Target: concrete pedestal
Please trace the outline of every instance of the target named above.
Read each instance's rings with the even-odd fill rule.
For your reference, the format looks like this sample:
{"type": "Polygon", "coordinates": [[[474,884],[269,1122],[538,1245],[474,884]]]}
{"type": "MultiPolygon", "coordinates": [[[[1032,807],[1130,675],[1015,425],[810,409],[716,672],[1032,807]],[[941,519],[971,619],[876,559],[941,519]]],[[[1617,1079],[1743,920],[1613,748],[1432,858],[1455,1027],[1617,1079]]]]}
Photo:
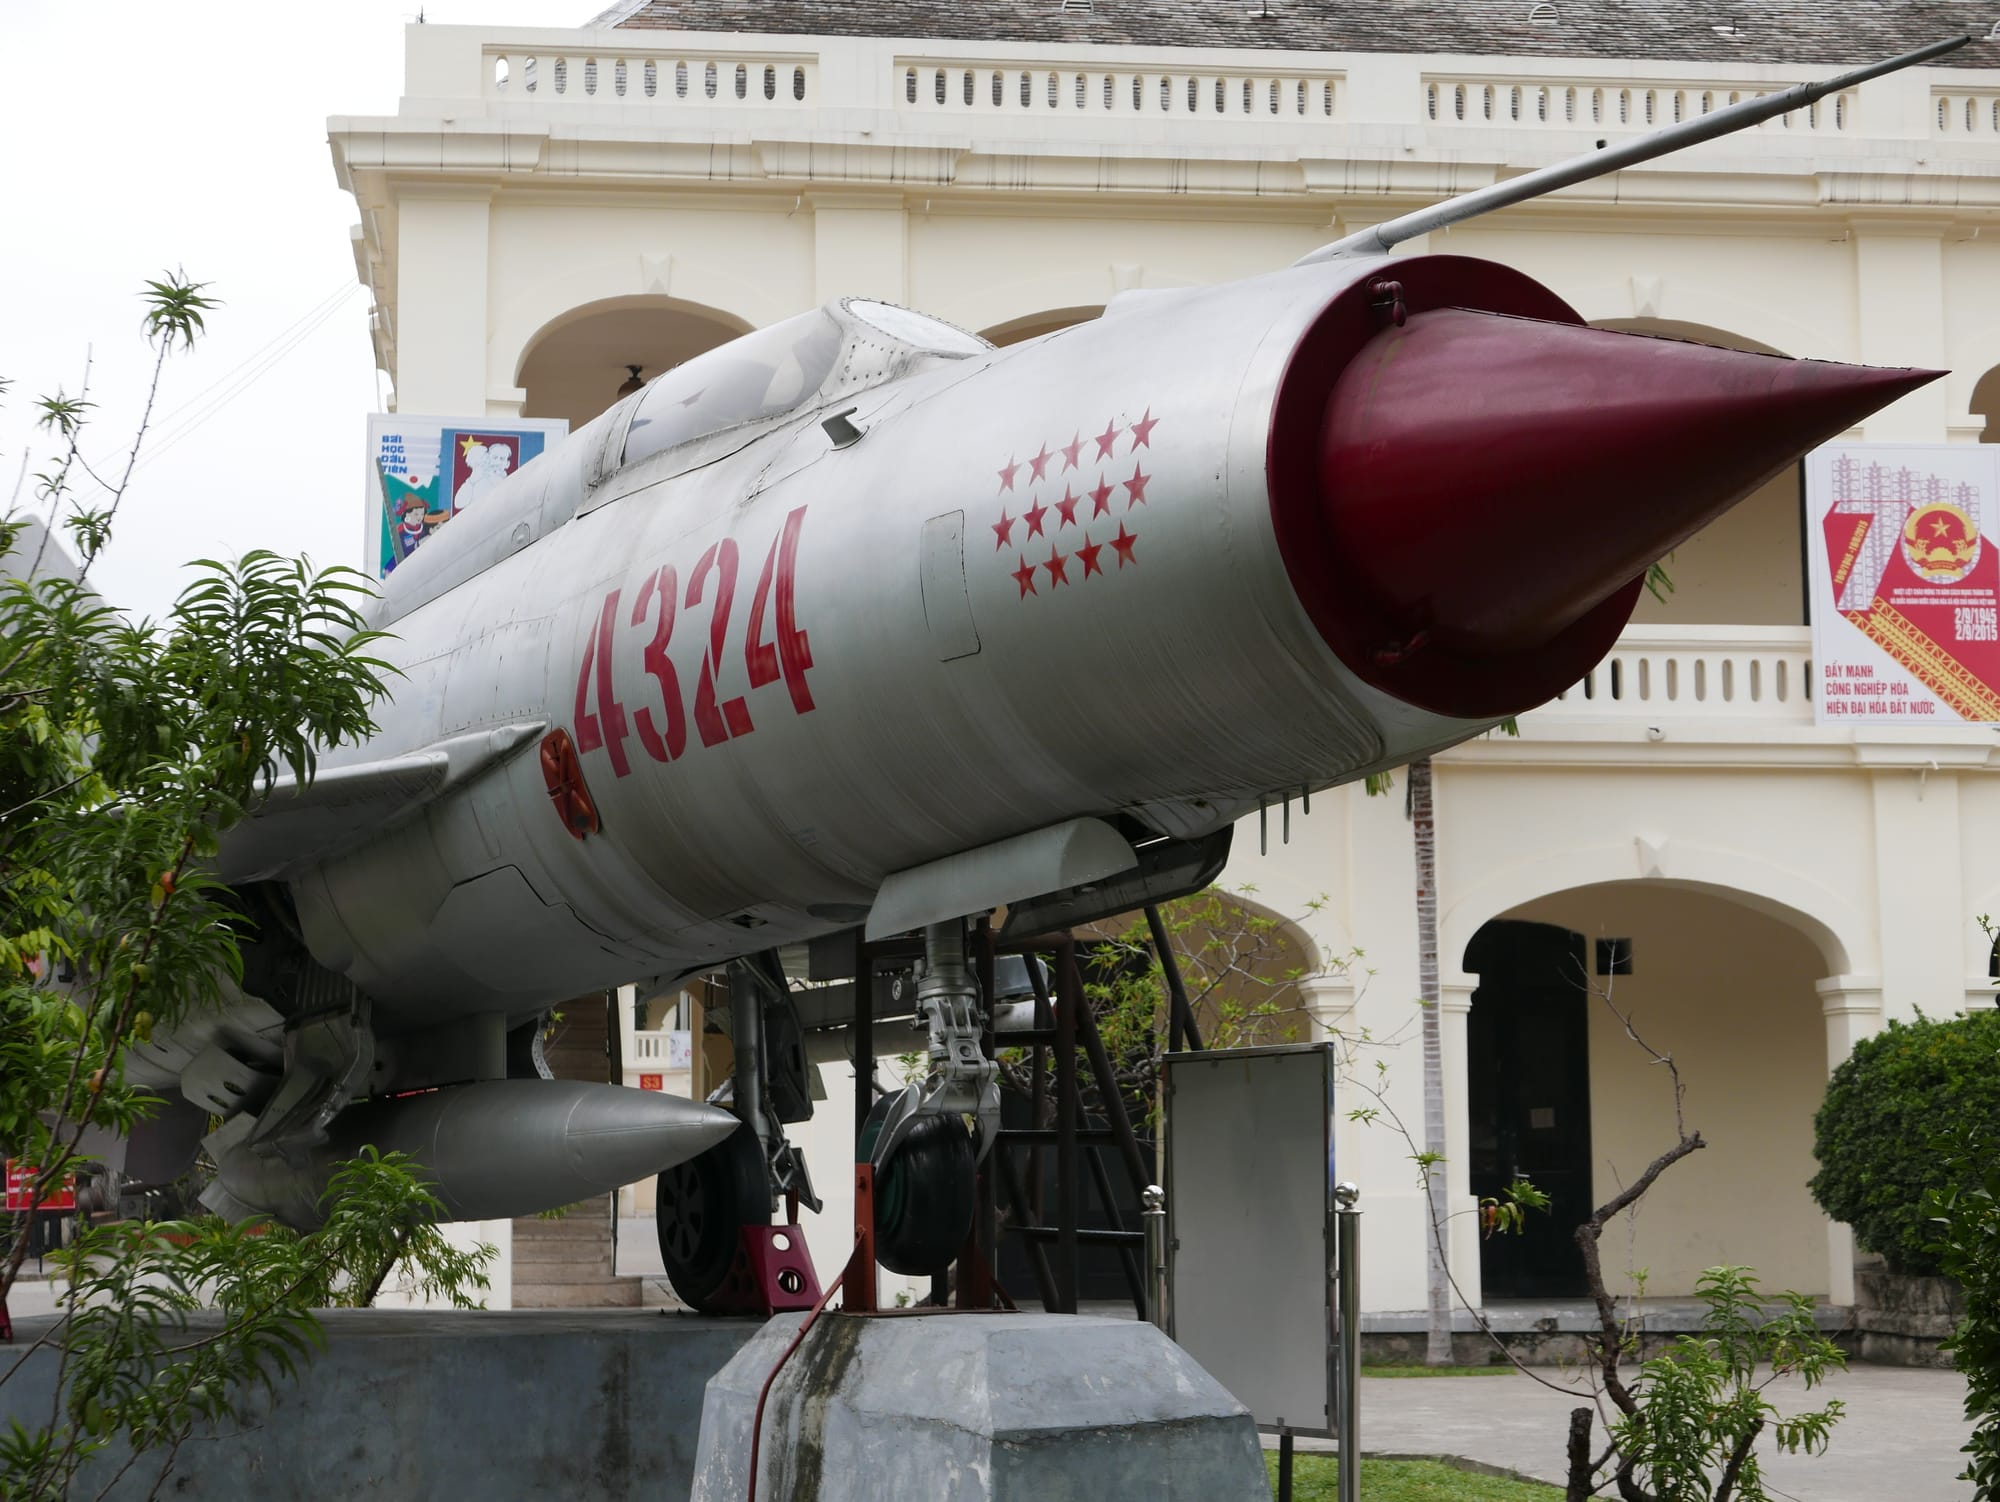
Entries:
{"type": "MultiPolygon", "coordinates": [[[[1130,1497],[1155,1502],[1268,1502],[1270,1491],[1252,1418],[1240,1404],[1154,1327],[1131,1320],[1019,1314],[943,1314],[864,1318],[828,1313],[814,1326],[773,1385],[764,1418],[758,1502],[879,1502],[888,1498],[930,1502],[1107,1502],[1130,1497]]],[[[790,1313],[773,1318],[707,1385],[696,1457],[693,1502],[746,1502],[753,1417],[761,1388],[805,1316],[790,1313]]]]}
{"type": "MultiPolygon", "coordinates": [[[[489,1502],[680,1502],[688,1496],[704,1384],[759,1327],[750,1321],[632,1312],[458,1312],[342,1310],[321,1314],[327,1348],[302,1364],[299,1379],[251,1396],[246,1424],[201,1431],[179,1451],[161,1497],[324,1502],[473,1498],[489,1502]]],[[[0,1348],[0,1377],[25,1363],[0,1389],[0,1429],[11,1419],[38,1426],[50,1421],[55,1353],[31,1348],[50,1320],[17,1321],[18,1345],[0,1348]]],[[[110,1492],[110,1502],[144,1502],[166,1458],[156,1454],[132,1468],[110,1492]]],[[[117,1446],[88,1467],[75,1495],[94,1498],[128,1456],[117,1446]]],[[[215,1328],[214,1316],[198,1316],[192,1335],[215,1328]]]]}

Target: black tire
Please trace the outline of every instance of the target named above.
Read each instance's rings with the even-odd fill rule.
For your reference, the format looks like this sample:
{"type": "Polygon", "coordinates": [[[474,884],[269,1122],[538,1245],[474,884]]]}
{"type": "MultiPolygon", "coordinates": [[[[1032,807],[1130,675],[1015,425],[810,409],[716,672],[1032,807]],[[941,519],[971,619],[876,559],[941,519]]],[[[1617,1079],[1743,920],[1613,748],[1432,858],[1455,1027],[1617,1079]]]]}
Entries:
{"type": "Polygon", "coordinates": [[[771,1209],[769,1183],[757,1136],[746,1123],[725,1140],[692,1159],[663,1171],[656,1180],[656,1227],[666,1275],[679,1297],[693,1309],[707,1313],[711,1299],[727,1278],[739,1244],[739,1230],[746,1224],[769,1224],[771,1209]]]}
{"type": "MultiPolygon", "coordinates": [[[[876,1260],[892,1271],[908,1276],[929,1276],[946,1268],[956,1259],[971,1231],[976,1205],[976,1162],[970,1134],[961,1116],[951,1115],[918,1118],[876,1178],[876,1260]]],[[[860,1143],[861,1157],[869,1155],[895,1095],[879,1100],[865,1123],[860,1143]]]]}

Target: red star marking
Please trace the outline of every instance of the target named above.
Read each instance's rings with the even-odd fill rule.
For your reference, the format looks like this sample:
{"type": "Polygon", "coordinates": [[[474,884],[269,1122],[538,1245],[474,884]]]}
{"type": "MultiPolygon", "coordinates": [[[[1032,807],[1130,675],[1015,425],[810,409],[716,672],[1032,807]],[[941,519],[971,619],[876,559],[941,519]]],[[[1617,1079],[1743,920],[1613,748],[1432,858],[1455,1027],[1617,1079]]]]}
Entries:
{"type": "Polygon", "coordinates": [[[1055,504],[1060,516],[1062,526],[1075,525],[1075,510],[1082,498],[1073,494],[1070,488],[1066,485],[1064,498],[1055,504]]]}
{"type": "Polygon", "coordinates": [[[1041,566],[1049,571],[1052,586],[1069,582],[1066,575],[1066,565],[1069,557],[1060,553],[1052,546],[1050,559],[1041,566]]]}
{"type": "Polygon", "coordinates": [[[1093,516],[1107,514],[1109,510],[1109,501],[1115,486],[1105,483],[1100,473],[1100,484],[1088,493],[1094,504],[1093,516]]]}
{"type": "Polygon", "coordinates": [[[1121,520],[1118,533],[1110,544],[1117,553],[1118,563],[1121,570],[1128,562],[1137,565],[1134,550],[1136,543],[1136,535],[1128,533],[1125,526],[1121,520]]]}
{"type": "Polygon", "coordinates": [[[1108,423],[1104,433],[1094,437],[1098,447],[1096,457],[1100,459],[1110,456],[1114,449],[1116,438],[1122,430],[1117,425],[1108,423]]]}
{"type": "Polygon", "coordinates": [[[1003,506],[1002,520],[995,524],[990,524],[992,529],[996,534],[996,551],[1009,545],[1011,530],[1016,518],[1010,517],[1003,506]]]}
{"type": "Polygon", "coordinates": [[[1121,483],[1128,491],[1128,511],[1134,506],[1144,503],[1146,499],[1145,490],[1150,478],[1136,464],[1133,478],[1121,483]]]}
{"type": "Polygon", "coordinates": [[[1014,489],[1014,477],[1021,467],[1011,456],[1008,465],[997,471],[1000,481],[1000,491],[1010,491],[1014,489]]]}
{"type": "Polygon", "coordinates": [[[1019,594],[1016,598],[1023,598],[1030,594],[1037,593],[1035,582],[1035,566],[1023,559],[1019,568],[1013,572],[1012,576],[1019,586],[1019,594]]]}
{"type": "Polygon", "coordinates": [[[1071,443],[1062,447],[1061,452],[1064,458],[1064,471],[1077,468],[1079,464],[1079,454],[1084,441],[1079,433],[1073,436],[1071,443]]]}
{"type": "Polygon", "coordinates": [[[1052,455],[1045,443],[1041,450],[1029,463],[1031,470],[1031,480],[1039,480],[1044,478],[1047,463],[1052,455]]]}
{"type": "Polygon", "coordinates": [[[1150,433],[1159,421],[1150,418],[1150,407],[1148,407],[1143,418],[1132,426],[1133,444],[1134,451],[1140,446],[1150,447],[1150,433]]]}
{"type": "Polygon", "coordinates": [[[1024,519],[1028,522],[1029,530],[1029,535],[1043,535],[1043,520],[1049,507],[1041,504],[1037,498],[1037,504],[1024,513],[1024,519]]]}
{"type": "Polygon", "coordinates": [[[1102,570],[1097,558],[1103,549],[1104,545],[1092,543],[1086,531],[1084,545],[1076,549],[1075,556],[1083,563],[1085,579],[1094,573],[1101,574],[1102,570]]]}

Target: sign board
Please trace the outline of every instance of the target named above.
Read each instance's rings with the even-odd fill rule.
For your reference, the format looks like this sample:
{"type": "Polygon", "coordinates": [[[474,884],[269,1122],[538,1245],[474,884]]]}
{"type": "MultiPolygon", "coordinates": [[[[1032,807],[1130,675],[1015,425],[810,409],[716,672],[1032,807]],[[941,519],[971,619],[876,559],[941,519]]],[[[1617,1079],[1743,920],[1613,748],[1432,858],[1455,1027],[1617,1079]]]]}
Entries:
{"type": "Polygon", "coordinates": [[[639,1089],[656,1092],[663,1091],[663,1075],[658,1073],[642,1073],[639,1077],[639,1089]]]}
{"type": "Polygon", "coordinates": [[[1815,673],[1812,691],[1818,724],[1877,726],[2000,723],[2000,446],[1972,444],[1926,445],[1834,444],[1817,449],[1806,461],[1807,524],[1815,673]]]}
{"type": "Polygon", "coordinates": [[[666,1067],[670,1070],[682,1070],[691,1069],[693,1051],[691,1030],[677,1029],[667,1031],[667,1056],[666,1067]]]}
{"type": "MultiPolygon", "coordinates": [[[[18,1214],[29,1209],[32,1183],[40,1170],[10,1158],[5,1161],[4,1210],[18,1214]]],[[[66,1175],[61,1184],[43,1197],[38,1208],[43,1212],[76,1210],[74,1175],[66,1175]]]]}
{"type": "Polygon", "coordinates": [[[445,523],[568,433],[566,419],[413,416],[400,414],[370,414],[367,429],[368,497],[364,565],[383,579],[445,523]]]}
{"type": "Polygon", "coordinates": [[[1335,1336],[1333,1150],[1335,1054],[1331,1043],[1171,1054],[1165,1060],[1166,1197],[1170,1335],[1249,1409],[1260,1428],[1306,1434],[1333,1434],[1337,1384],[1335,1336]]]}

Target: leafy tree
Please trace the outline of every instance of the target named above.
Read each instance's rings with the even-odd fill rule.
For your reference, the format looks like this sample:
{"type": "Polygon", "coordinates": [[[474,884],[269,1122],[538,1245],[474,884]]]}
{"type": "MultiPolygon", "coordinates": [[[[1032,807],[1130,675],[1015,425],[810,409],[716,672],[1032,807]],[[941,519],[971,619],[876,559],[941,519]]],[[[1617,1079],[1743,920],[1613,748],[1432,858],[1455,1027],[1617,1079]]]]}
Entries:
{"type": "Polygon", "coordinates": [[[1706,1304],[1701,1334],[1684,1334],[1643,1366],[1638,1382],[1644,1401],[1634,1411],[1621,1413],[1611,1424],[1612,1442],[1622,1461],[1616,1477],[1623,1497],[1643,1496],[1662,1502],[1768,1502],[1755,1443],[1767,1431],[1780,1451],[1821,1453],[1844,1407],[1839,1400],[1786,1417],[1769,1400],[1766,1389],[1781,1377],[1797,1374],[1810,1391],[1829,1370],[1845,1368],[1845,1355],[1817,1329],[1811,1297],[1796,1293],[1779,1294],[1775,1314],[1756,1293],[1757,1279],[1743,1266],[1717,1266],[1702,1273],[1696,1293],[1706,1304]]]}
{"type": "MultiPolygon", "coordinates": [[[[64,578],[37,555],[0,582],[0,1150],[29,1168],[28,1213],[0,1226],[0,1314],[26,1260],[33,1211],[90,1161],[84,1145],[92,1129],[128,1133],[157,1103],[124,1081],[124,1050],[218,1003],[243,973],[238,943],[248,924],[206,866],[221,834],[280,770],[310,779],[320,751],[362,738],[382,687],[356,602],[369,588],[362,576],[253,551],[232,562],[205,560],[163,621],[130,621],[90,591],[87,581],[124,499],[169,354],[193,346],[214,303],[200,285],[175,272],[147,284],[142,324],[157,353],[145,413],[114,481],[100,477],[83,455],[93,404],[87,389],[40,399],[37,418],[61,456],[36,478],[36,499],[77,546],[78,578],[64,578]]],[[[0,1438],[0,1497],[65,1496],[85,1459],[113,1444],[166,1456],[198,1424],[232,1412],[253,1385],[289,1372],[316,1339],[313,1307],[371,1300],[393,1263],[407,1262],[419,1282],[458,1301],[483,1284],[483,1255],[455,1252],[431,1226],[439,1206],[401,1160],[366,1157],[337,1177],[325,1228],[303,1236],[280,1227],[227,1227],[216,1221],[86,1229],[65,1259],[72,1290],[62,1316],[40,1341],[54,1348],[60,1409],[45,1427],[0,1438]],[[196,1309],[220,1311],[199,1329],[196,1309]]],[[[0,556],[14,551],[24,522],[0,518],[0,556]]]]}
{"type": "MultiPolygon", "coordinates": [[[[1961,1282],[1967,1306],[1956,1330],[1944,1346],[1968,1381],[1963,1411],[1976,1427],[1964,1450],[1970,1459],[1960,1478],[1974,1483],[1974,1502],[2000,1498],[2000,1151],[2000,1131],[1989,1118],[1981,1123],[1962,1123],[1932,1143],[1947,1187],[1933,1189],[1926,1198],[1935,1237],[1930,1248],[1943,1272],[1961,1282]]],[[[1989,1071],[2000,1065],[2000,1059],[1988,1054],[1989,1071]]]]}

